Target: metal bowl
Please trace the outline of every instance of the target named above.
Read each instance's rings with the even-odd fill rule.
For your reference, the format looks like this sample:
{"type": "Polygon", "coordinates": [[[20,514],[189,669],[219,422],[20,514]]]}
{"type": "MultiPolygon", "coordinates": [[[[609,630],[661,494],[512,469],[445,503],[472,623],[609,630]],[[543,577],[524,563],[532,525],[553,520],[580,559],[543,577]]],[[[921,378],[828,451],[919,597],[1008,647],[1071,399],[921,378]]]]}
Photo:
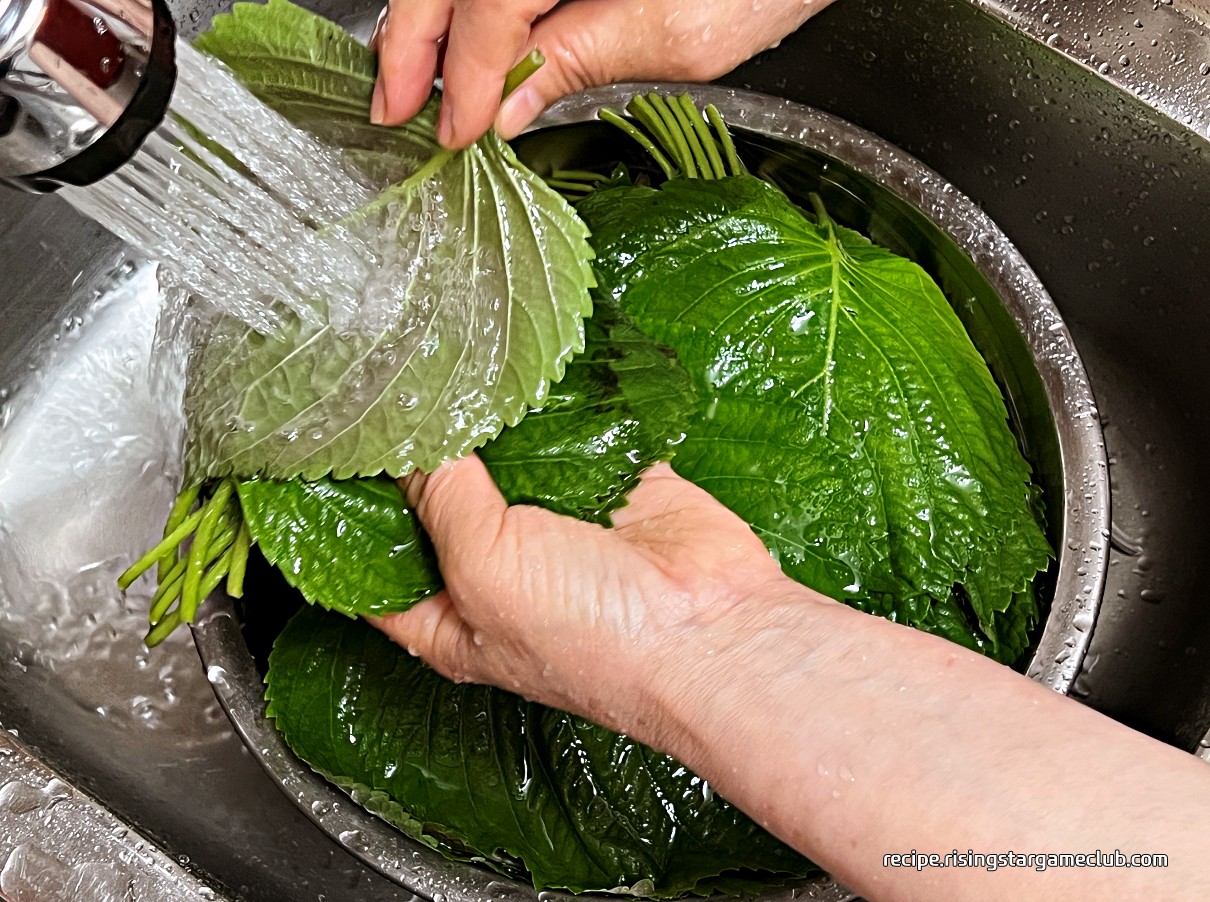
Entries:
{"type": "MultiPolygon", "coordinates": [[[[595,120],[600,107],[620,108],[635,92],[688,89],[700,103],[714,103],[736,132],[737,142],[751,168],[778,184],[794,199],[818,191],[834,218],[919,263],[940,283],[1006,395],[1016,434],[1044,493],[1048,536],[1060,555],[1045,624],[1027,668],[1027,675],[1066,695],[1087,652],[1103,588],[1110,535],[1108,472],[1098,414],[1082,363],[1056,307],[1027,263],[989,217],[936,173],[884,140],[833,116],[769,96],[717,87],[633,84],[588,91],[557,104],[536,126],[547,131],[540,143],[522,136],[517,152],[540,172],[556,167],[582,167],[617,157],[618,136],[595,120]]],[[[316,824],[366,863],[415,892],[440,902],[481,902],[511,898],[556,902],[571,894],[542,891],[469,864],[451,862],[373,816],[294,757],[264,714],[262,677],[231,601],[218,595],[208,600],[192,630],[210,681],[236,729],[260,763],[316,824]]],[[[761,895],[763,899],[848,899],[851,893],[827,881],[801,884],[761,895]]]]}

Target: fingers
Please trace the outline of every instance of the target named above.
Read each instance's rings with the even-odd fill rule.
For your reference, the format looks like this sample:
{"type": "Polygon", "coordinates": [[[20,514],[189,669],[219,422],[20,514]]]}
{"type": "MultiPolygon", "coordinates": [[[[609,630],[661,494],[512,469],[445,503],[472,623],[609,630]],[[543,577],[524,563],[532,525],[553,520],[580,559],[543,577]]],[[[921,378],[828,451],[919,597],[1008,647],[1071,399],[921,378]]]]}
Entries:
{"type": "Polygon", "coordinates": [[[718,6],[662,3],[649,0],[576,0],[557,9],[534,26],[528,46],[540,48],[548,62],[504,102],[494,123],[497,132],[506,140],[516,136],[552,103],[565,96],[590,87],[631,80],[675,80],[704,81],[723,73],[743,58],[728,41],[711,47],[703,43],[701,33],[707,28],[725,31],[726,3],[718,6]]]}
{"type": "Polygon", "coordinates": [[[556,4],[554,0],[454,0],[455,4],[443,69],[444,91],[437,132],[438,141],[452,149],[464,147],[476,141],[490,128],[499,108],[506,74],[528,51],[532,23],[556,4]]]}
{"type": "MultiPolygon", "coordinates": [[[[399,481],[433,543],[447,584],[456,582],[458,573],[472,573],[490,551],[498,535],[508,506],[479,457],[472,455],[462,460],[447,462],[430,474],[415,473],[399,481]]],[[[474,627],[466,622],[448,588],[403,613],[368,620],[411,654],[422,658],[442,674],[458,682],[476,679],[473,664],[477,660],[474,627]]]]}
{"type": "Polygon", "coordinates": [[[548,62],[503,103],[494,123],[497,133],[507,140],[517,135],[551,104],[568,94],[598,85],[637,80],[707,81],[722,75],[752,55],[775,44],[833,0],[776,0],[757,16],[749,0],[719,0],[706,4],[644,0],[577,0],[560,6],[534,25],[527,48],[538,47],[548,62]]]}
{"type": "Polygon", "coordinates": [[[508,506],[481,460],[473,454],[461,460],[447,462],[430,474],[415,473],[401,481],[409,499],[425,529],[432,539],[444,572],[461,557],[480,557],[490,549],[498,536],[508,506]]]}
{"type": "Polygon", "coordinates": [[[555,100],[582,88],[614,81],[612,73],[633,70],[635,0],[577,0],[544,17],[557,0],[395,0],[372,41],[379,54],[379,71],[371,117],[377,124],[396,125],[416,114],[428,98],[437,70],[441,40],[448,32],[442,69],[444,91],[437,129],[438,141],[453,150],[475,142],[495,123],[505,138],[512,138],[555,100]],[[501,97],[506,73],[536,45],[547,57],[547,63],[501,106],[501,97]]]}
{"type": "Polygon", "coordinates": [[[414,656],[420,657],[445,676],[459,682],[468,681],[472,676],[468,668],[474,657],[473,633],[462,620],[448,593],[443,591],[403,613],[365,619],[414,656]]]}
{"type": "Polygon", "coordinates": [[[577,91],[631,77],[639,61],[635,60],[636,48],[644,42],[636,31],[636,4],[630,0],[578,0],[560,7],[535,25],[523,53],[536,46],[546,58],[546,64],[531,76],[501,104],[494,123],[497,133],[507,141],[517,136],[552,103],[577,91]]]}
{"type": "Polygon", "coordinates": [[[394,0],[373,41],[381,60],[371,119],[394,126],[416,114],[428,98],[439,64],[446,84],[436,137],[452,150],[474,143],[492,124],[505,140],[516,136],[553,102],[580,89],[625,80],[710,80],[780,39],[833,0],[777,0],[764,15],[754,17],[748,0],[727,0],[705,5],[680,4],[663,0],[578,0],[556,6],[556,0],[394,0]],[[546,56],[547,63],[501,104],[502,89],[507,71],[535,46],[546,56]]]}
{"type": "Polygon", "coordinates": [[[422,107],[430,95],[437,72],[439,43],[449,30],[453,9],[453,0],[395,0],[389,7],[385,18],[376,32],[375,44],[379,52],[379,70],[371,107],[371,121],[377,124],[398,125],[414,116],[422,107]]]}

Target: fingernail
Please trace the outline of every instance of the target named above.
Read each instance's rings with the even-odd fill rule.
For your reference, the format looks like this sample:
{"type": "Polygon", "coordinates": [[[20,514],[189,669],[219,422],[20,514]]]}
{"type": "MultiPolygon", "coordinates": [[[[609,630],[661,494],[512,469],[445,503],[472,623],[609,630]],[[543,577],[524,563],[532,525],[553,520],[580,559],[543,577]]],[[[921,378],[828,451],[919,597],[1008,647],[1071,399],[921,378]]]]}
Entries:
{"type": "Polygon", "coordinates": [[[503,140],[510,140],[522,132],[545,108],[544,100],[533,86],[523,84],[503,103],[496,119],[496,132],[503,140]]]}
{"type": "Polygon", "coordinates": [[[385,92],[382,81],[380,79],[376,83],[373,93],[371,107],[370,119],[373,124],[380,125],[384,124],[385,118],[385,92]]]}
{"type": "Polygon", "coordinates": [[[437,139],[441,145],[448,148],[452,143],[454,135],[452,108],[447,95],[442,95],[441,104],[436,132],[437,139]]]}
{"type": "Polygon", "coordinates": [[[385,25],[389,10],[389,5],[384,7],[379,16],[369,42],[367,46],[372,50],[377,51],[377,45],[385,25]]]}
{"type": "Polygon", "coordinates": [[[419,470],[415,470],[397,480],[404,493],[409,505],[415,508],[418,504],[423,494],[423,490],[427,480],[426,474],[419,470]]]}

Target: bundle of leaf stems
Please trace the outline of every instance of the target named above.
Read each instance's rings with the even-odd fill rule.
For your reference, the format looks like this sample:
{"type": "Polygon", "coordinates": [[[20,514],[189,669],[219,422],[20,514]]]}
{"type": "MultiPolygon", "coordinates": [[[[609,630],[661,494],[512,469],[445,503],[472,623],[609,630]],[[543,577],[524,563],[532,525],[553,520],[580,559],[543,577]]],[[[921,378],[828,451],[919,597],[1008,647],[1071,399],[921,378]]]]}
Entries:
{"type": "MultiPolygon", "coordinates": [[[[634,140],[659,168],[666,180],[680,177],[710,180],[745,174],[746,170],[720,113],[712,104],[700,110],[688,92],[673,97],[650,91],[647,95],[636,95],[625,108],[630,119],[610,109],[602,109],[598,114],[600,119],[617,127],[634,140]]],[[[545,178],[546,183],[573,205],[612,180],[600,172],[577,169],[557,169],[545,178]]]]}
{"type": "Polygon", "coordinates": [[[157,571],[157,589],[152,599],[149,612],[149,630],[144,641],[149,648],[157,645],[182,624],[192,623],[202,601],[226,579],[226,593],[233,598],[242,597],[244,577],[251,544],[250,531],[242,516],[233,477],[218,482],[212,493],[199,504],[200,486],[183,490],[177,498],[166,522],[163,539],[122,574],[118,582],[124,591],[140,576],[154,567],[157,571]]]}
{"type": "Polygon", "coordinates": [[[671,97],[652,92],[634,97],[625,108],[628,114],[644,128],[610,110],[602,110],[599,115],[602,120],[617,126],[636,141],[653,159],[668,179],[679,177],[703,179],[718,179],[745,174],[746,170],[739,158],[733,141],[719,111],[710,104],[701,112],[687,92],[671,97]]]}

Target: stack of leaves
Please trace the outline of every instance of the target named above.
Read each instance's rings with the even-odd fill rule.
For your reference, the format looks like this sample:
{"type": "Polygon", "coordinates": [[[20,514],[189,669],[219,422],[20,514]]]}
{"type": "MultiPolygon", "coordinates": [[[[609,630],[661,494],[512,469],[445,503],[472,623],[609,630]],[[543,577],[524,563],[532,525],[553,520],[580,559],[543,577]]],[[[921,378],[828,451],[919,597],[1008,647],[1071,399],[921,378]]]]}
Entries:
{"type": "MultiPolygon", "coordinates": [[[[390,478],[476,447],[507,498],[606,524],[644,469],[662,459],[748,520],[790,576],[855,606],[928,630],[1009,663],[1021,656],[1038,613],[1032,586],[1050,553],[1034,514],[1032,487],[997,388],[946,299],[922,270],[833,222],[817,199],[810,214],[744,168],[716,111],[703,115],[688,98],[639,97],[616,122],[646,149],[665,179],[653,188],[619,174],[561,173],[556,186],[578,202],[575,213],[492,137],[460,155],[434,149],[432,105],[402,131],[365,126],[374,68],[371,55],[329,24],[280,0],[221,16],[201,47],[233,67],[260,98],[299,125],[348,150],[368,173],[389,171],[403,148],[420,167],[383,195],[396,207],[433,190],[473,234],[506,257],[496,309],[480,311],[482,334],[510,336],[487,412],[461,410],[447,387],[484,374],[455,355],[433,361],[395,354],[392,342],[350,354],[335,334],[304,330],[276,342],[238,331],[217,335],[190,375],[190,486],[177,504],[164,541],[140,566],[162,565],[151,639],[191,617],[201,593],[219,583],[254,544],[310,604],[280,633],[269,661],[269,713],[298,756],[406,833],[454,857],[576,891],[624,887],[657,897],[742,889],[815,872],[811,864],[761,830],[675,761],[589,723],[491,688],[453,685],[354,617],[404,610],[441,588],[440,572],[418,523],[390,478]],[[590,230],[598,286],[581,353],[564,364],[589,283],[584,223],[590,230]],[[408,392],[426,397],[423,417],[409,419],[408,392]],[[194,527],[198,530],[181,564],[176,550],[194,527]]],[[[440,308],[424,324],[439,349],[449,347],[440,308]]]]}

